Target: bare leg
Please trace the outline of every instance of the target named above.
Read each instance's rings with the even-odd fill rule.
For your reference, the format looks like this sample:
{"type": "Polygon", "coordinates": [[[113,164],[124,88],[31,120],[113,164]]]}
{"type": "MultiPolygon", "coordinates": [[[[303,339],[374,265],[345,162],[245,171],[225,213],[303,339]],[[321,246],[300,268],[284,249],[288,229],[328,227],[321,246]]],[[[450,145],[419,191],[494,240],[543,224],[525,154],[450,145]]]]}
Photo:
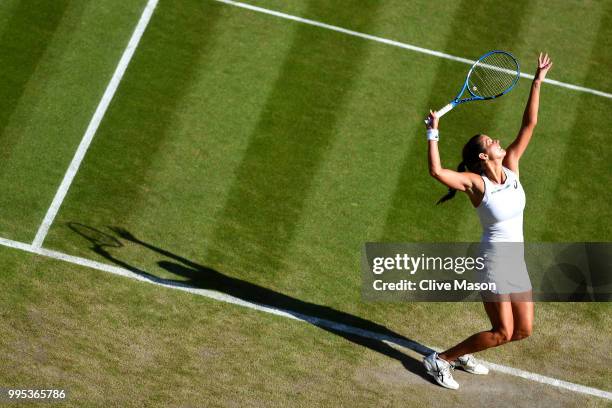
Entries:
{"type": "Polygon", "coordinates": [[[511,301],[514,324],[514,331],[511,340],[514,341],[520,340],[531,336],[534,317],[534,305],[531,299],[531,291],[527,292],[515,294],[511,294],[511,301]]]}
{"type": "Polygon", "coordinates": [[[514,326],[513,311],[512,304],[509,298],[506,300],[495,302],[484,302],[484,307],[488,315],[492,325],[492,330],[480,332],[475,334],[453,347],[439,354],[439,357],[449,362],[456,360],[459,356],[480,351],[492,347],[498,346],[511,340],[513,336],[514,326]]]}

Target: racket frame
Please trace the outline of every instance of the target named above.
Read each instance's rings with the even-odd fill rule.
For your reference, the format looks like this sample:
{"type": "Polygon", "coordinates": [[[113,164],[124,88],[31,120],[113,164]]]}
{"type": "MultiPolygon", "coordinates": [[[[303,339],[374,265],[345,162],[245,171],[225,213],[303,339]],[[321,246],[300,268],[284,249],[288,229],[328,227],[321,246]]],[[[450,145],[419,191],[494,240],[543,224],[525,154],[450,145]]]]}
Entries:
{"type": "MultiPolygon", "coordinates": [[[[473,101],[494,99],[507,93],[514,88],[520,77],[520,66],[518,61],[511,53],[500,50],[492,50],[481,56],[471,67],[466,76],[463,86],[454,99],[449,103],[438,111],[436,112],[438,118],[442,117],[456,106],[463,103],[473,101]],[[517,74],[510,86],[502,92],[493,96],[486,97],[475,95],[469,87],[469,78],[477,64],[485,58],[494,53],[501,53],[510,56],[515,62],[517,66],[517,74]],[[460,99],[466,88],[471,96],[471,97],[460,99]]],[[[425,118],[425,123],[429,126],[429,120],[425,118]]]]}

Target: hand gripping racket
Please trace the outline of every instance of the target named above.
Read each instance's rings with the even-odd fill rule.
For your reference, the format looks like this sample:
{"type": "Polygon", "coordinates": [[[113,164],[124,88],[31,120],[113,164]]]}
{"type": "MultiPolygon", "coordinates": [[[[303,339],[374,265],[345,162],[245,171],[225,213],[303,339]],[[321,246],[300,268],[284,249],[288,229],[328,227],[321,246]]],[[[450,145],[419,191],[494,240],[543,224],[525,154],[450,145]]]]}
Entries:
{"type": "MultiPolygon", "coordinates": [[[[437,112],[438,117],[442,116],[458,105],[466,102],[493,99],[501,96],[509,92],[516,84],[520,76],[520,70],[519,63],[513,55],[505,51],[493,50],[480,57],[471,67],[461,90],[452,101],[437,112]],[[468,93],[465,98],[461,98],[467,89],[468,93]]],[[[424,123],[429,124],[427,118],[424,123]]]]}

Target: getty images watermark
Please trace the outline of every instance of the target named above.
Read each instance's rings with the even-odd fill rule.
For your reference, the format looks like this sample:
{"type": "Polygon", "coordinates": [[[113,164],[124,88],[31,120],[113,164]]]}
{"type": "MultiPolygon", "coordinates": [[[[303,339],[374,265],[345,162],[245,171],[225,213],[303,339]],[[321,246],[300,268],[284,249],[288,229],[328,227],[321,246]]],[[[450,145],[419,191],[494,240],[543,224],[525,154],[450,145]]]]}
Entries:
{"type": "Polygon", "coordinates": [[[362,263],[362,298],[367,301],[481,301],[488,296],[497,296],[510,293],[529,293],[529,299],[544,301],[612,301],[612,243],[406,243],[402,244],[368,243],[364,245],[362,263]]]}
{"type": "MultiPolygon", "coordinates": [[[[477,257],[466,256],[460,257],[445,256],[427,256],[423,253],[418,256],[412,256],[406,253],[398,253],[391,257],[380,256],[372,258],[372,274],[379,275],[391,271],[403,271],[413,276],[419,272],[432,272],[439,271],[452,272],[458,275],[462,275],[467,271],[483,271],[486,266],[487,253],[477,257]]],[[[381,278],[374,280],[372,287],[377,291],[402,291],[406,290],[411,291],[437,291],[461,290],[465,291],[484,290],[496,291],[498,285],[494,282],[471,282],[465,279],[456,278],[449,281],[438,281],[434,279],[426,278],[416,280],[402,279],[395,281],[387,282],[381,278]]]]}

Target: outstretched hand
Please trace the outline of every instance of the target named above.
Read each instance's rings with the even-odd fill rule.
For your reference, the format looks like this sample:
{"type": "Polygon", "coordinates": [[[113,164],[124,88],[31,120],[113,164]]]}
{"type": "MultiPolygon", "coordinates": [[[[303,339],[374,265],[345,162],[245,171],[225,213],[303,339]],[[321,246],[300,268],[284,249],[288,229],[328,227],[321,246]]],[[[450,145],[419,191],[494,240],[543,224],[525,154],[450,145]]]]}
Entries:
{"type": "Polygon", "coordinates": [[[535,78],[539,80],[543,80],[546,76],[547,73],[552,66],[553,64],[552,60],[550,58],[547,53],[543,55],[541,52],[538,59],[538,69],[537,67],[535,78]]]}

